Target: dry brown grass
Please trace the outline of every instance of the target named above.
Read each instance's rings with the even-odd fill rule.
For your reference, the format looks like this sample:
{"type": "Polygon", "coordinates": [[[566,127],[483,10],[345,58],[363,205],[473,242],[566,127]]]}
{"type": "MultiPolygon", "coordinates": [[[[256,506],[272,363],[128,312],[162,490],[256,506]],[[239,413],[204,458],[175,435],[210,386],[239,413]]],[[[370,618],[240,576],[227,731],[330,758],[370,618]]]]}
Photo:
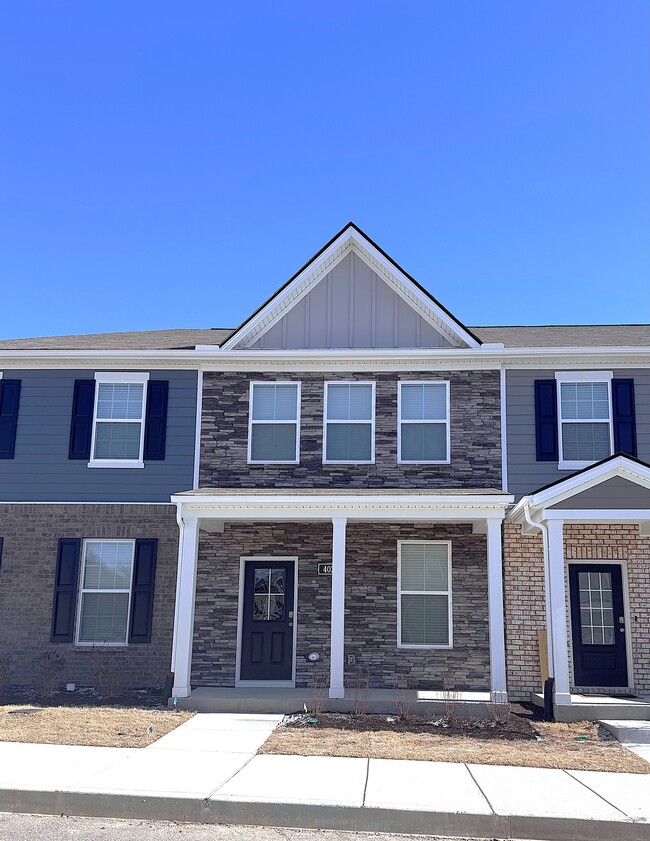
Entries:
{"type": "Polygon", "coordinates": [[[579,770],[620,771],[644,774],[650,772],[649,764],[600,731],[599,725],[589,722],[562,724],[529,721],[513,716],[501,735],[497,726],[490,729],[463,724],[451,731],[422,722],[392,723],[382,716],[367,716],[364,721],[347,716],[325,715],[319,718],[319,725],[291,725],[278,727],[261,748],[260,753],[390,759],[402,759],[579,770]],[[578,737],[586,737],[586,741],[578,741],[578,737]],[[543,737],[543,741],[537,740],[536,735],[543,737]]]}
{"type": "Polygon", "coordinates": [[[129,707],[79,706],[57,706],[8,705],[0,707],[0,741],[55,744],[138,748],[149,745],[193,716],[192,712],[129,707]]]}

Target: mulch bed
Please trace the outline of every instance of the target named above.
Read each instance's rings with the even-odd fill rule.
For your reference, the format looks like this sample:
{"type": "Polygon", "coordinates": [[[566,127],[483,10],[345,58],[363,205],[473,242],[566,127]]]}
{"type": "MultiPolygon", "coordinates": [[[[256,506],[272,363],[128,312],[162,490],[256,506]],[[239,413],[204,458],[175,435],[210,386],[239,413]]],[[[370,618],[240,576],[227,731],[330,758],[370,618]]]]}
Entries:
{"type": "Polygon", "coordinates": [[[403,759],[580,770],[621,771],[644,774],[650,772],[650,764],[618,743],[610,734],[594,722],[552,723],[540,721],[534,711],[518,706],[517,712],[495,719],[428,717],[410,717],[401,720],[398,716],[321,713],[315,716],[303,715],[287,716],[260,749],[260,753],[322,756],[365,757],[381,759],[403,759]]]}

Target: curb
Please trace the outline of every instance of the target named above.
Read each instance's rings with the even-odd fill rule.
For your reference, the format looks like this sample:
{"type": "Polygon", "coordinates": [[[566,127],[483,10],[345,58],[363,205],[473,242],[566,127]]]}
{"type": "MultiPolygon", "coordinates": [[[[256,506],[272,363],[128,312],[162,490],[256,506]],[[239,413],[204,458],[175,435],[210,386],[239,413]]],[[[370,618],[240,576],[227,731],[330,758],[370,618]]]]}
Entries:
{"type": "Polygon", "coordinates": [[[180,797],[89,792],[11,790],[0,790],[0,811],[21,813],[170,821],[193,823],[270,826],[362,832],[383,832],[491,839],[517,839],[521,841],[615,841],[650,841],[650,824],[631,820],[607,821],[534,816],[509,816],[308,804],[293,804],[180,797]]]}

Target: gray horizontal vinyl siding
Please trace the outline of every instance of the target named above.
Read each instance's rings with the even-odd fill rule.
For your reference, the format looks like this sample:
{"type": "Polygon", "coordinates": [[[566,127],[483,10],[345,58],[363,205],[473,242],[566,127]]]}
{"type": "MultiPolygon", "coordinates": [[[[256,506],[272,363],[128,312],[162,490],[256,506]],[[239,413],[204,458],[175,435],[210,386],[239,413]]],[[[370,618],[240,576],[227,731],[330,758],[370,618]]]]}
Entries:
{"type": "Polygon", "coordinates": [[[74,383],[75,379],[93,379],[95,371],[79,370],[12,370],[3,368],[3,377],[22,381],[14,459],[0,459],[0,501],[168,502],[173,492],[191,489],[193,480],[197,373],[193,371],[151,371],[151,379],[169,380],[168,416],[165,460],[145,462],[144,468],[88,468],[86,460],[69,460],[68,455],[74,383]]]}
{"type": "MultiPolygon", "coordinates": [[[[558,462],[537,462],[536,457],[534,382],[538,379],[555,379],[555,370],[510,370],[506,372],[508,490],[518,498],[548,484],[572,475],[571,471],[558,470],[558,462]]],[[[634,379],[635,390],[637,438],[637,455],[642,460],[650,463],[650,369],[614,369],[614,377],[634,379]]],[[[565,372],[571,368],[557,369],[565,372]]]]}

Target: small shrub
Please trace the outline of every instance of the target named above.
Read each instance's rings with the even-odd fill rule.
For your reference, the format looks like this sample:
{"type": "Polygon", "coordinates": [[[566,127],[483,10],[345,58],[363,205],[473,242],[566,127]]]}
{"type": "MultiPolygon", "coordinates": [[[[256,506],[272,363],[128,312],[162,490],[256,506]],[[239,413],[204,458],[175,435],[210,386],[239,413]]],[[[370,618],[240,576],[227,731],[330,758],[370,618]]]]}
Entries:
{"type": "Polygon", "coordinates": [[[54,651],[48,651],[42,653],[34,659],[35,688],[38,692],[45,697],[49,697],[55,694],[61,688],[62,682],[62,673],[65,667],[66,662],[65,658],[60,652],[54,651]]]}
{"type": "Polygon", "coordinates": [[[312,673],[312,677],[309,688],[309,694],[307,702],[307,711],[312,717],[317,717],[323,710],[327,693],[328,680],[326,674],[321,670],[317,669],[312,673]]]}
{"type": "Polygon", "coordinates": [[[352,714],[356,716],[362,716],[367,713],[370,697],[370,676],[368,670],[358,665],[355,669],[353,681],[354,695],[352,714]]]}
{"type": "Polygon", "coordinates": [[[407,721],[411,719],[413,715],[413,709],[414,703],[411,694],[408,689],[396,687],[393,691],[394,701],[396,709],[396,713],[399,720],[403,721],[407,721]]]}
{"type": "Polygon", "coordinates": [[[109,646],[92,646],[92,654],[93,658],[92,669],[94,688],[99,695],[105,698],[114,698],[122,694],[124,690],[124,673],[113,661],[113,652],[109,646]]]}
{"type": "Polygon", "coordinates": [[[499,726],[507,724],[511,712],[509,704],[490,704],[489,712],[490,718],[494,725],[499,726]]]}
{"type": "Polygon", "coordinates": [[[458,703],[461,696],[460,692],[446,688],[442,693],[443,697],[444,716],[449,726],[453,725],[458,722],[459,716],[458,703]]]}

